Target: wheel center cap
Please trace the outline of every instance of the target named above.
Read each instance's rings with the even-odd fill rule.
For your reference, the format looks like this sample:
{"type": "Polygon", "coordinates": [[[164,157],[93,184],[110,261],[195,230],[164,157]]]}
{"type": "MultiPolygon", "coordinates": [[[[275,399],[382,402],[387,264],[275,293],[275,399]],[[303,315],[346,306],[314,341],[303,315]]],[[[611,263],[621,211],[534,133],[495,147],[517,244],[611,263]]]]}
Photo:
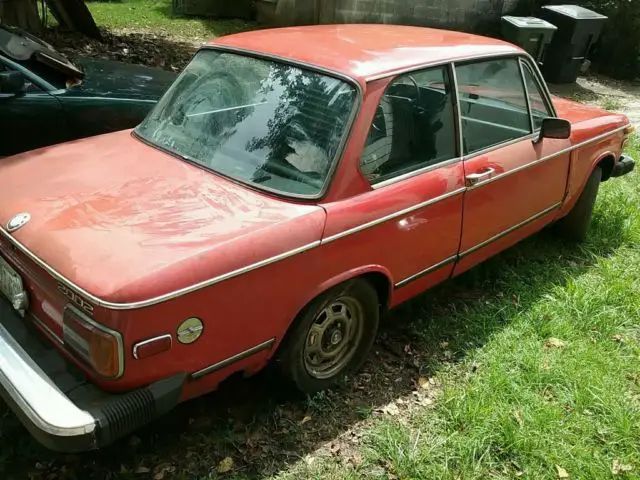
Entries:
{"type": "Polygon", "coordinates": [[[333,346],[337,345],[341,342],[343,337],[342,333],[338,330],[334,330],[331,335],[330,340],[330,341],[333,346]]]}

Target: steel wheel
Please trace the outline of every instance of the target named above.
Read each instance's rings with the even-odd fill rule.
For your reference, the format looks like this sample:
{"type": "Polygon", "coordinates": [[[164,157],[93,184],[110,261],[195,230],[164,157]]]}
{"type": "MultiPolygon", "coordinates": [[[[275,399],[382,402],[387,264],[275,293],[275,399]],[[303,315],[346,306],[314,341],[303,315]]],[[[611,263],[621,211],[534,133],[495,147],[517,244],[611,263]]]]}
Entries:
{"type": "Polygon", "coordinates": [[[310,376],[319,380],[331,378],[344,368],[352,359],[360,342],[363,331],[363,307],[358,300],[350,296],[344,296],[335,300],[319,312],[316,316],[308,331],[303,350],[303,359],[305,368],[310,376]]]}

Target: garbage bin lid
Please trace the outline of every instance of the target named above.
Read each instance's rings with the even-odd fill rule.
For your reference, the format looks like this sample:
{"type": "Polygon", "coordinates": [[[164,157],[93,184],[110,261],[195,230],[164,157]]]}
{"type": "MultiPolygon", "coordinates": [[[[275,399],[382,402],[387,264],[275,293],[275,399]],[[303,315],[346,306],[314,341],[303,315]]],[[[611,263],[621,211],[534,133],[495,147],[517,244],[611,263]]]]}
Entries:
{"type": "Polygon", "coordinates": [[[544,9],[550,10],[564,15],[576,19],[606,19],[607,17],[596,12],[580,6],[574,5],[549,5],[541,7],[544,9]]]}
{"type": "Polygon", "coordinates": [[[502,19],[518,27],[531,27],[547,29],[553,30],[557,30],[556,26],[542,19],[534,17],[503,16],[502,19]]]}

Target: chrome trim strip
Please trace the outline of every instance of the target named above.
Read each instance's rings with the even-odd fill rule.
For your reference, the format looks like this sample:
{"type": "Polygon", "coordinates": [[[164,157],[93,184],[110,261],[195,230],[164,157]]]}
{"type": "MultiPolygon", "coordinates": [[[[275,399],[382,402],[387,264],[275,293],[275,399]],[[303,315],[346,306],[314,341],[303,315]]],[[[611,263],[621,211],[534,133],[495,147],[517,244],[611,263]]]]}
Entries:
{"type": "Polygon", "coordinates": [[[124,310],[141,308],[157,304],[192,292],[240,275],[262,267],[285,259],[289,257],[316,247],[320,245],[319,240],[283,253],[201,282],[178,290],[142,301],[127,303],[115,303],[103,300],[90,293],[63,276],[30,251],[23,245],[10,235],[0,226],[0,233],[12,244],[35,263],[46,271],[57,280],[62,282],[69,287],[96,305],[113,310],[124,310]]]}
{"type": "Polygon", "coordinates": [[[515,57],[522,56],[532,58],[528,53],[514,48],[514,51],[504,52],[497,52],[480,55],[466,56],[455,59],[450,59],[424,63],[417,66],[412,66],[399,69],[380,74],[373,75],[365,77],[365,81],[369,82],[378,80],[420,70],[431,67],[439,66],[454,63],[466,63],[478,60],[483,60],[489,58],[515,57]]]}
{"type": "Polygon", "coordinates": [[[275,342],[275,338],[272,338],[264,342],[223,360],[195,372],[190,375],[191,379],[198,379],[208,374],[212,373],[251,356],[263,350],[266,350],[271,348],[275,342]]]}
{"type": "MultiPolygon", "coordinates": [[[[477,188],[529,168],[556,157],[570,152],[583,146],[593,143],[623,130],[626,126],[609,131],[593,138],[571,146],[524,165],[515,168],[493,177],[482,182],[479,182],[470,187],[469,190],[477,188]]],[[[465,161],[479,154],[473,154],[472,156],[466,157],[463,160],[465,161]]],[[[532,134],[532,136],[536,136],[536,134],[532,134]]],[[[506,146],[504,144],[500,146],[506,146]]]]}
{"type": "Polygon", "coordinates": [[[360,231],[364,230],[379,224],[406,214],[427,206],[441,201],[464,192],[466,188],[462,187],[455,190],[404,209],[387,215],[341,232],[325,238],[321,241],[321,245],[323,245],[360,231]]]}
{"type": "Polygon", "coordinates": [[[55,385],[35,362],[22,348],[0,322],[0,384],[5,392],[36,428],[50,435],[61,437],[79,436],[89,434],[96,430],[96,421],[92,415],[73,404],[65,394],[55,385]]]}
{"type": "Polygon", "coordinates": [[[450,74],[450,81],[454,98],[454,110],[457,132],[456,139],[457,149],[457,153],[460,157],[464,157],[464,144],[462,128],[462,114],[460,98],[458,87],[457,73],[454,63],[450,62],[448,65],[448,69],[450,74]]]}
{"type": "Polygon", "coordinates": [[[413,275],[410,276],[395,284],[394,288],[400,288],[411,282],[420,278],[441,268],[447,265],[456,261],[458,257],[457,255],[454,255],[413,275]]]}
{"type": "Polygon", "coordinates": [[[521,222],[503,231],[459,254],[459,259],[476,251],[524,226],[559,208],[562,204],[562,202],[558,202],[551,206],[521,222]]]}
{"type": "Polygon", "coordinates": [[[168,334],[163,334],[165,335],[160,335],[137,343],[133,345],[132,353],[133,357],[137,360],[139,359],[138,354],[138,349],[143,346],[148,344],[168,337],[170,340],[170,348],[172,347],[173,343],[172,335],[168,334]]]}
{"type": "Polygon", "coordinates": [[[407,179],[430,171],[442,167],[449,166],[462,161],[462,157],[458,157],[452,159],[429,165],[416,170],[411,171],[401,175],[387,179],[378,183],[372,183],[371,186],[373,190],[380,188],[393,184],[399,181],[407,179]]]}
{"type": "Polygon", "coordinates": [[[520,72],[520,77],[522,85],[524,90],[525,96],[525,102],[526,102],[529,119],[530,129],[531,133],[535,131],[534,126],[532,111],[528,89],[524,77],[524,72],[523,61],[520,57],[517,60],[519,72],[520,72]]]}
{"type": "Polygon", "coordinates": [[[530,133],[514,139],[513,139],[494,145],[490,146],[478,151],[465,155],[463,159],[465,161],[469,160],[476,157],[487,154],[497,149],[502,148],[521,142],[525,140],[537,138],[538,135],[530,133]]]}

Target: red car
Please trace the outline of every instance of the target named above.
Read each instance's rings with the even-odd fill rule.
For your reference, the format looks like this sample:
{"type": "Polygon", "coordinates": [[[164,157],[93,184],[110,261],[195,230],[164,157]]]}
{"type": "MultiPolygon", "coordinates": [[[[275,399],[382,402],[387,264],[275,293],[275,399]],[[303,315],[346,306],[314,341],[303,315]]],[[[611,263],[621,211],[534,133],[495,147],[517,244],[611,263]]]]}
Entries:
{"type": "Polygon", "coordinates": [[[635,162],[620,152],[633,129],[625,116],[551,97],[535,63],[523,50],[502,41],[442,30],[384,25],[336,25],[265,30],[223,37],[202,48],[149,115],[134,131],[124,131],[72,142],[11,157],[0,163],[0,308],[0,392],[38,441],[55,450],[74,451],[101,447],[187,400],[210,391],[232,373],[255,374],[272,360],[290,382],[308,393],[324,388],[359,368],[367,355],[384,312],[436,284],[457,275],[554,222],[557,232],[578,241],[586,235],[600,182],[631,172],[635,162]]]}

